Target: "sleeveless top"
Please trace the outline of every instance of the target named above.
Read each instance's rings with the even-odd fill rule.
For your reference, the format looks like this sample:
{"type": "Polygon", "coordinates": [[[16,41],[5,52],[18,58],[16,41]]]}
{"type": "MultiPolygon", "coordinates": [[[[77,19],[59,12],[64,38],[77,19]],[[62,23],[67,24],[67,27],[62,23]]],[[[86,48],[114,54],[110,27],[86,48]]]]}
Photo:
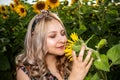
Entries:
{"type": "MultiPolygon", "coordinates": [[[[50,73],[50,71],[44,76],[48,79],[46,80],[58,80],[55,76],[50,73]]],[[[29,76],[27,69],[23,66],[21,66],[20,69],[24,71],[22,72],[26,72],[24,73],[27,74],[29,76]]],[[[64,77],[64,80],[68,80],[66,74],[64,77]]],[[[29,79],[31,80],[37,80],[37,79],[32,77],[32,78],[29,79]]]]}

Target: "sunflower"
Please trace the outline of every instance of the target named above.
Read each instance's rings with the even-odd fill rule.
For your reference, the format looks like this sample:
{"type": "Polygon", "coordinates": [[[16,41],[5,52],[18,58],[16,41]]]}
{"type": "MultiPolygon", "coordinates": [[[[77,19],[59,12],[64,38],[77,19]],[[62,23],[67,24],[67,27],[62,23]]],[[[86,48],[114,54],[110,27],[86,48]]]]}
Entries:
{"type": "Polygon", "coordinates": [[[96,4],[98,4],[98,5],[104,2],[104,0],[96,0],[96,4]]]}
{"type": "Polygon", "coordinates": [[[48,6],[45,1],[38,1],[37,3],[33,5],[34,11],[34,12],[39,13],[40,13],[40,10],[47,10],[48,8],[48,6]]]}
{"type": "Polygon", "coordinates": [[[68,58],[71,62],[72,58],[72,47],[74,44],[74,42],[70,40],[68,40],[68,44],[67,42],[66,47],[64,51],[65,52],[65,56],[67,57],[67,60],[68,58]]]}
{"type": "Polygon", "coordinates": [[[73,4],[78,1],[76,0],[71,0],[70,6],[71,5],[73,4]]]}
{"type": "Polygon", "coordinates": [[[10,9],[13,10],[15,9],[15,5],[12,3],[10,3],[10,9]]]}
{"type": "Polygon", "coordinates": [[[13,0],[13,1],[15,4],[16,5],[20,5],[20,0],[13,0]]]}
{"type": "Polygon", "coordinates": [[[66,7],[69,3],[69,1],[65,0],[64,3],[64,4],[66,7]]]}
{"type": "Polygon", "coordinates": [[[16,13],[20,14],[19,15],[19,16],[24,17],[25,17],[27,13],[24,6],[23,5],[19,5],[16,7],[15,8],[16,13]]]}
{"type": "Polygon", "coordinates": [[[51,7],[49,8],[53,8],[52,9],[59,6],[60,2],[59,0],[46,0],[47,4],[51,7]]]}
{"type": "Polygon", "coordinates": [[[68,59],[71,61],[73,60],[72,57],[72,52],[73,50],[78,51],[79,51],[80,47],[79,42],[80,44],[78,36],[76,33],[71,33],[70,38],[72,39],[67,41],[65,51],[64,49],[65,55],[67,58],[68,59]]]}
{"type": "Polygon", "coordinates": [[[8,17],[9,16],[5,13],[2,13],[2,17],[3,19],[7,19],[8,17]]]}
{"type": "Polygon", "coordinates": [[[0,10],[2,14],[3,13],[7,11],[7,7],[5,6],[0,6],[0,10]]]}
{"type": "Polygon", "coordinates": [[[75,32],[70,35],[70,36],[73,41],[78,41],[78,36],[75,32]]]}

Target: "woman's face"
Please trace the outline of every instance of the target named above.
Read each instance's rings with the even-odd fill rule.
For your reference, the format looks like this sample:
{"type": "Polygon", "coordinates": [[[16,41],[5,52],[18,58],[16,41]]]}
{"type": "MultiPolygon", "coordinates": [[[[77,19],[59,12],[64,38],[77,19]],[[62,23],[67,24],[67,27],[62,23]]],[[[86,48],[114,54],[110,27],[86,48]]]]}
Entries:
{"type": "Polygon", "coordinates": [[[64,28],[62,26],[57,20],[53,20],[49,22],[48,21],[47,27],[48,25],[47,38],[47,44],[48,52],[49,54],[58,55],[63,55],[64,54],[65,44],[67,40],[67,39],[64,28]]]}

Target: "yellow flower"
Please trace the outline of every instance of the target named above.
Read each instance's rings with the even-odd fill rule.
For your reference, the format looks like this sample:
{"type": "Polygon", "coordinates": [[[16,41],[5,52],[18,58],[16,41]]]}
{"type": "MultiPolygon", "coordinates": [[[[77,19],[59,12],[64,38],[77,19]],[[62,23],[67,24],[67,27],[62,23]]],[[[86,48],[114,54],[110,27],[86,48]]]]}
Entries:
{"type": "Polygon", "coordinates": [[[68,56],[72,55],[72,48],[66,48],[64,51],[67,53],[64,55],[68,56]]]}
{"type": "Polygon", "coordinates": [[[0,6],[0,9],[1,13],[7,12],[7,7],[5,6],[0,6]]]}
{"type": "Polygon", "coordinates": [[[6,7],[5,6],[1,6],[1,10],[4,11],[6,10],[6,7]]]}
{"type": "Polygon", "coordinates": [[[95,3],[96,6],[104,2],[104,0],[96,0],[96,5],[95,3]]]}
{"type": "Polygon", "coordinates": [[[15,5],[12,3],[10,3],[10,9],[13,10],[15,9],[15,5]]]}
{"type": "Polygon", "coordinates": [[[51,7],[49,8],[53,8],[52,9],[59,6],[60,5],[60,1],[58,0],[46,0],[47,4],[51,7]]]}
{"type": "Polygon", "coordinates": [[[71,5],[73,4],[78,1],[76,0],[71,0],[70,6],[71,5]]]}
{"type": "Polygon", "coordinates": [[[73,41],[78,41],[78,36],[75,32],[70,35],[70,36],[73,41]]]}
{"type": "Polygon", "coordinates": [[[64,49],[65,55],[69,61],[72,57],[72,48],[70,48],[66,47],[65,51],[64,49]]]}
{"type": "Polygon", "coordinates": [[[22,5],[17,5],[19,6],[15,7],[15,11],[17,12],[19,16],[24,17],[25,17],[27,13],[24,6],[22,5]]]}
{"type": "Polygon", "coordinates": [[[69,61],[70,61],[74,60],[72,58],[72,52],[73,50],[78,51],[79,51],[80,47],[80,43],[78,37],[78,35],[74,32],[75,33],[71,33],[70,38],[73,40],[68,40],[66,44],[66,47],[64,51],[65,53],[65,55],[69,61]],[[79,49],[78,50],[78,48],[79,48],[79,49]]]}
{"type": "Polygon", "coordinates": [[[70,40],[68,40],[68,43],[74,44],[74,42],[70,40]]]}
{"type": "Polygon", "coordinates": [[[48,8],[48,6],[45,1],[38,1],[37,3],[33,5],[34,11],[34,12],[39,13],[40,13],[40,10],[47,10],[48,8]]]}
{"type": "Polygon", "coordinates": [[[66,7],[69,3],[69,1],[65,0],[64,3],[64,4],[66,7]]]}
{"type": "Polygon", "coordinates": [[[9,16],[5,13],[2,13],[2,17],[3,19],[7,19],[8,17],[9,16]]]}
{"type": "Polygon", "coordinates": [[[16,5],[20,5],[20,0],[13,0],[13,1],[15,4],[16,5]]]}

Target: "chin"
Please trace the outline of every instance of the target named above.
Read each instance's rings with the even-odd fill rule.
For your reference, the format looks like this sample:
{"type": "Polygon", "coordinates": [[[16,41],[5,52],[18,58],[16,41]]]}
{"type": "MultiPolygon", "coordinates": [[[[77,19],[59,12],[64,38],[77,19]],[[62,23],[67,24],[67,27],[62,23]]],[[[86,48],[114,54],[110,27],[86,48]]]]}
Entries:
{"type": "Polygon", "coordinates": [[[58,53],[59,56],[63,56],[64,54],[64,52],[60,53],[58,53]]]}
{"type": "Polygon", "coordinates": [[[48,54],[59,56],[63,56],[65,54],[64,51],[56,51],[58,52],[55,51],[53,52],[48,52],[48,54]]]}

